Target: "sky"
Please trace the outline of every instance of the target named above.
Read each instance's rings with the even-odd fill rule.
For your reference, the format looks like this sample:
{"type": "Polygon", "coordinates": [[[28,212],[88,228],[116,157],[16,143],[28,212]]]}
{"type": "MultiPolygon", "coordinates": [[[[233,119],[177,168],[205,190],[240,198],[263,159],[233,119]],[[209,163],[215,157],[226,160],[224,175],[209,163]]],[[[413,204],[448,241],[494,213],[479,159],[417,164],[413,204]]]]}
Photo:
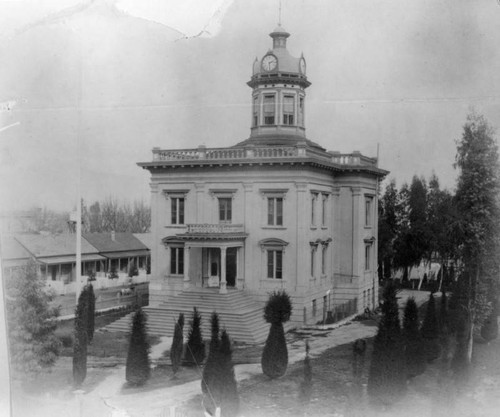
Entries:
{"type": "MultiPolygon", "coordinates": [[[[153,146],[165,149],[232,146],[250,135],[251,89],[245,84],[251,78],[253,59],[262,57],[272,45],[268,34],[278,25],[279,0],[134,0],[30,0],[0,1],[0,209],[20,209],[35,205],[70,211],[77,200],[77,183],[87,203],[113,196],[123,200],[149,199],[149,173],[135,164],[151,160],[153,146]]],[[[454,189],[457,172],[453,168],[457,140],[472,106],[497,128],[500,124],[500,4],[493,0],[282,0],[281,23],[291,35],[287,47],[293,56],[305,55],[310,86],[306,91],[306,136],[326,148],[346,153],[356,150],[373,157],[379,152],[380,167],[390,171],[389,178],[395,178],[399,186],[416,175],[428,177],[435,171],[443,187],[454,189]]]]}

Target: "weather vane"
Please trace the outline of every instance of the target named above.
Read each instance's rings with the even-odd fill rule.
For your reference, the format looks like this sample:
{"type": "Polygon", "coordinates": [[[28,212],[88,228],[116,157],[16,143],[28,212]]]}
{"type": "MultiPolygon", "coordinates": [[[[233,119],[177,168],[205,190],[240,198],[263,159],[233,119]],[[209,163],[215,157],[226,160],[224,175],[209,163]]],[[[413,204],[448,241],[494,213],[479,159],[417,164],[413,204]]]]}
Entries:
{"type": "MultiPolygon", "coordinates": [[[[278,23],[280,27],[281,25],[281,0],[279,0],[279,16],[278,23]]],[[[500,1],[500,0],[497,0],[499,1],[500,1]]]]}

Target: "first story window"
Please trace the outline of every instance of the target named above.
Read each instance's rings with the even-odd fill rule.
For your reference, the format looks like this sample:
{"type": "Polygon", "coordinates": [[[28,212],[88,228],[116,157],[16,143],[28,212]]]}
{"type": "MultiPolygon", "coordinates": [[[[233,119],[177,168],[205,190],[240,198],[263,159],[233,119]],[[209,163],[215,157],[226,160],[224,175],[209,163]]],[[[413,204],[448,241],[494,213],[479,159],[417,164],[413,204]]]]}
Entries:
{"type": "Polygon", "coordinates": [[[170,272],[171,274],[180,275],[184,274],[184,248],[180,247],[171,247],[170,250],[171,251],[170,255],[170,272]]]}
{"type": "Polygon", "coordinates": [[[176,225],[180,225],[184,224],[184,213],[185,199],[181,197],[172,197],[171,200],[171,224],[176,225]]]}
{"type": "Polygon", "coordinates": [[[283,254],[283,250],[267,250],[267,278],[282,279],[283,254]]]}
{"type": "Polygon", "coordinates": [[[365,244],[365,270],[368,271],[371,269],[371,244],[367,244],[366,246],[365,244]]]}
{"type": "Polygon", "coordinates": [[[219,198],[219,221],[222,222],[230,223],[232,219],[232,198],[219,198]]]}
{"type": "Polygon", "coordinates": [[[268,218],[267,225],[282,226],[283,224],[283,197],[268,197],[268,218]]]}

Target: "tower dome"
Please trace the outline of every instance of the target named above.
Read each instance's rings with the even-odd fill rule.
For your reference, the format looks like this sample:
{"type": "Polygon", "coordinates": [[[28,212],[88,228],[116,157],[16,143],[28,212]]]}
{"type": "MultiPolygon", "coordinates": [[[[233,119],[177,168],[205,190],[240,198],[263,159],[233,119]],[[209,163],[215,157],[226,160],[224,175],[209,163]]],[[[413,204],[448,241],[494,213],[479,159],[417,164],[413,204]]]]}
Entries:
{"type": "Polygon", "coordinates": [[[303,54],[299,57],[292,56],[287,48],[287,40],[290,34],[279,24],[269,35],[273,40],[273,47],[266,52],[260,59],[256,58],[253,64],[251,80],[247,84],[253,89],[252,96],[253,103],[252,108],[252,116],[251,137],[274,136],[298,136],[305,137],[305,90],[310,84],[306,75],[306,64],[303,54]]]}

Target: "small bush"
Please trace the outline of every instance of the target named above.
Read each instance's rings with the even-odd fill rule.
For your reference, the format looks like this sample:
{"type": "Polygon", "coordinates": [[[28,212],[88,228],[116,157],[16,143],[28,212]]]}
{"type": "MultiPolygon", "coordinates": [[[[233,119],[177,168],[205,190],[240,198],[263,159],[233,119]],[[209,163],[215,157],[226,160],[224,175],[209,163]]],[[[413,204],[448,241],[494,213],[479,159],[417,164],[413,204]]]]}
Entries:
{"type": "Polygon", "coordinates": [[[181,365],[183,352],[183,335],[184,319],[184,315],[180,312],[177,323],[175,325],[174,334],[171,348],[170,353],[170,357],[172,365],[172,369],[174,376],[175,376],[181,365]]]}

